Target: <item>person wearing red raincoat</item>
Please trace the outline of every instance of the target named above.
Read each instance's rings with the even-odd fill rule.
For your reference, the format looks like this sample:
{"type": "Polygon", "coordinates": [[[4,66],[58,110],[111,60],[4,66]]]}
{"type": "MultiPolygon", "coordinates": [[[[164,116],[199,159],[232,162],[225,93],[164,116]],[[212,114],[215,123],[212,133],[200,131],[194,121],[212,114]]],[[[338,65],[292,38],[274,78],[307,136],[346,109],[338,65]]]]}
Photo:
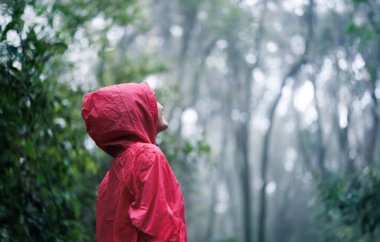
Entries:
{"type": "Polygon", "coordinates": [[[145,241],[160,242],[168,241],[179,242],[186,242],[187,240],[184,210],[184,201],[180,187],[162,151],[155,144],[157,133],[166,129],[168,125],[162,115],[162,107],[157,101],[154,93],[147,83],[129,83],[109,86],[85,95],[82,110],[82,116],[86,125],[87,132],[99,147],[114,158],[110,167],[98,189],[96,212],[96,241],[101,242],[141,242],[145,241]]]}

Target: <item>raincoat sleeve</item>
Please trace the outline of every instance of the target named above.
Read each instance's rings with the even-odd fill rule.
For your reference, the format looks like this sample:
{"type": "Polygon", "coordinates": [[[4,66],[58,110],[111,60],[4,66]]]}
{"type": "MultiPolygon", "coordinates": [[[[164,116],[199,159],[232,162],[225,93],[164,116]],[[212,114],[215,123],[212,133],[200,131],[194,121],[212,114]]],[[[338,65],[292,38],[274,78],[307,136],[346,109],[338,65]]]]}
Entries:
{"type": "Polygon", "coordinates": [[[144,233],[150,237],[150,241],[155,242],[173,241],[174,242],[185,241],[186,231],[184,222],[173,214],[173,210],[169,207],[168,200],[173,195],[172,191],[173,187],[177,185],[176,179],[172,172],[166,159],[162,153],[156,151],[154,152],[147,152],[140,156],[137,163],[136,174],[136,180],[137,192],[134,202],[132,202],[128,212],[133,225],[140,231],[144,233]]]}

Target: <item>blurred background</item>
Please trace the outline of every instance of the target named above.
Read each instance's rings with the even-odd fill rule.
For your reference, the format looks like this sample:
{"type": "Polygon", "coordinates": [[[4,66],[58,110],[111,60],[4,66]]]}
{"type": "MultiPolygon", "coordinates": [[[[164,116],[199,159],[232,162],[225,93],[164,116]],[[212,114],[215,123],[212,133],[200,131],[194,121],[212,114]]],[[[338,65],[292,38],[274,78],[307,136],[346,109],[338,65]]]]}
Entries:
{"type": "Polygon", "coordinates": [[[380,242],[380,0],[374,0],[164,0],[0,0],[0,163],[0,241],[95,241],[95,208],[97,188],[112,160],[100,150],[87,135],[80,113],[83,95],[100,87],[117,83],[148,81],[165,109],[165,115],[170,124],[169,131],[158,136],[157,142],[166,155],[181,185],[185,197],[186,215],[189,242],[380,242]]]}

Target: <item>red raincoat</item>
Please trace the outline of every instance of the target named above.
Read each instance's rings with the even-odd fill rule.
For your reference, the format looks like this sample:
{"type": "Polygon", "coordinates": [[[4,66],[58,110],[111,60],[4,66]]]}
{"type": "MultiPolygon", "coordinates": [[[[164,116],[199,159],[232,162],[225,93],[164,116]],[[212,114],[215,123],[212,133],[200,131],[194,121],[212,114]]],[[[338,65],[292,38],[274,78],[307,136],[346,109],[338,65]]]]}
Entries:
{"type": "Polygon", "coordinates": [[[99,186],[96,213],[96,238],[98,242],[134,242],[151,241],[157,242],[169,241],[182,242],[187,241],[184,211],[184,201],[180,187],[163,153],[155,144],[158,114],[156,98],[153,92],[147,83],[131,83],[108,86],[92,93],[85,95],[82,110],[82,114],[88,133],[100,148],[110,155],[114,157],[110,168],[99,186]]]}

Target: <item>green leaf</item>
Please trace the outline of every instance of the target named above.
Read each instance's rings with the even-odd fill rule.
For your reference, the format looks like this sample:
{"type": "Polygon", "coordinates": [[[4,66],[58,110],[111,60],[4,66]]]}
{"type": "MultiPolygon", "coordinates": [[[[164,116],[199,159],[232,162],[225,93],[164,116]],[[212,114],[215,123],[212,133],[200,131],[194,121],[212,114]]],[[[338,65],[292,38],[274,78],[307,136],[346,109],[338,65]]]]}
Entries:
{"type": "Polygon", "coordinates": [[[36,153],[35,146],[32,141],[29,140],[25,142],[24,151],[26,156],[33,158],[33,159],[36,158],[36,153]]]}
{"type": "Polygon", "coordinates": [[[352,23],[348,25],[346,30],[347,32],[347,33],[358,36],[358,37],[363,39],[366,40],[373,40],[375,36],[375,33],[372,31],[366,26],[358,26],[353,23],[352,23]]]}
{"type": "Polygon", "coordinates": [[[194,149],[192,145],[188,142],[187,142],[183,145],[182,150],[186,155],[187,155],[191,153],[194,149]]]}

